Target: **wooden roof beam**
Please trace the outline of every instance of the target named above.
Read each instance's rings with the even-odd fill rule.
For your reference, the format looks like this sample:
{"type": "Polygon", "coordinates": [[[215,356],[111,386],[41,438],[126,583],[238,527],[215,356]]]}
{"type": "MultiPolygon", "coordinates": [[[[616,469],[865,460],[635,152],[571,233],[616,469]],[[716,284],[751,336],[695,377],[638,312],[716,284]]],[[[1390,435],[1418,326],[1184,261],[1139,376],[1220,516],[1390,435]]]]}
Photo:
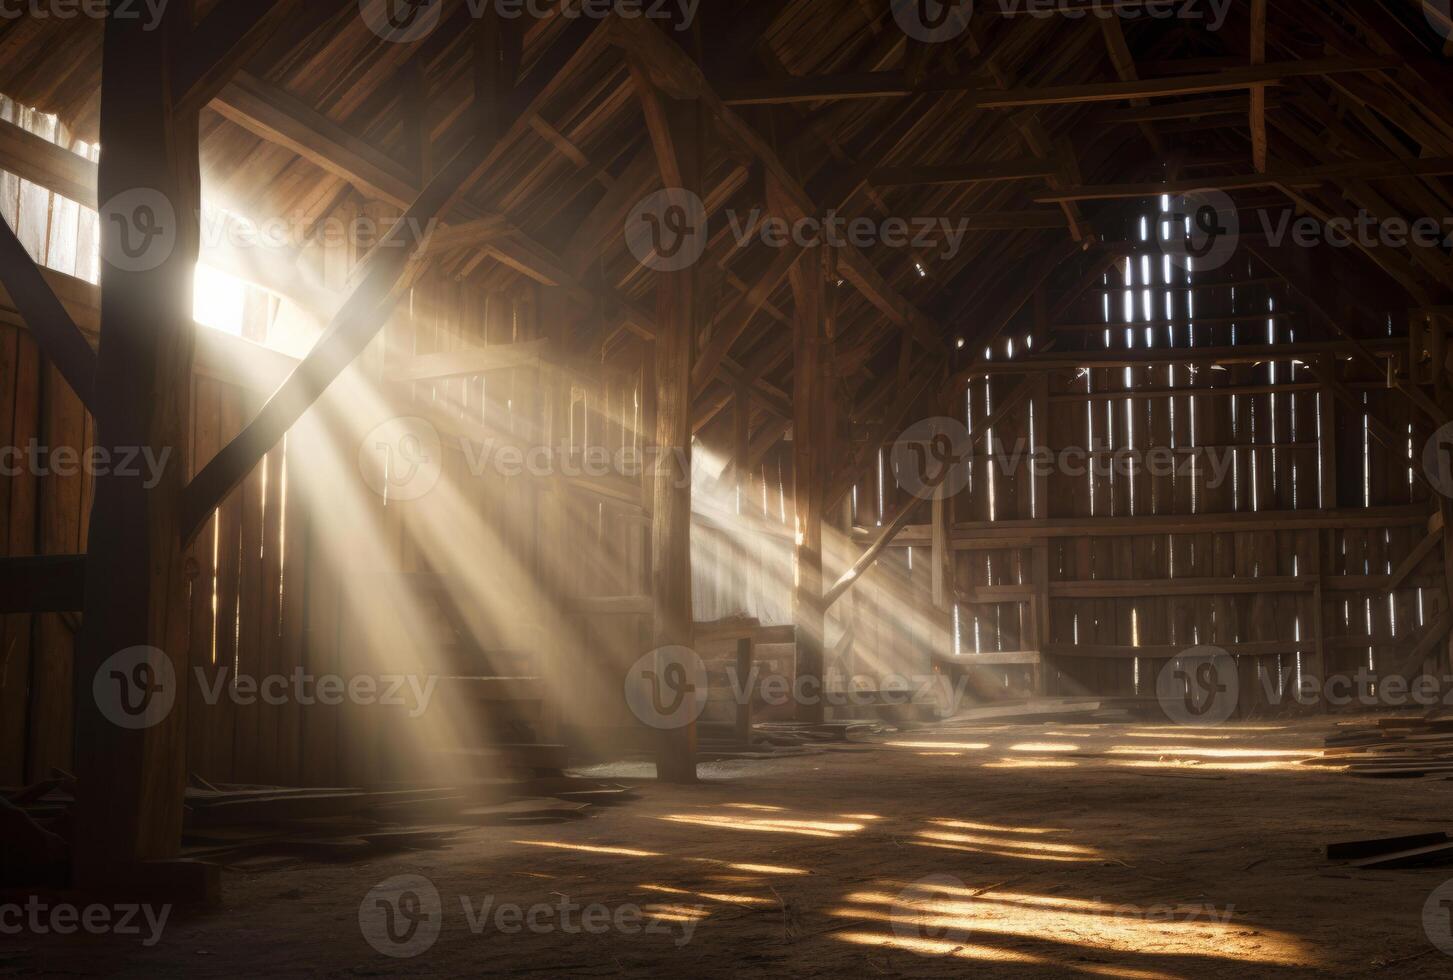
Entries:
{"type": "Polygon", "coordinates": [[[1120,82],[1013,89],[1000,93],[982,92],[972,96],[968,108],[1005,109],[1053,105],[1071,105],[1153,98],[1161,98],[1240,90],[1279,83],[1290,78],[1323,76],[1341,73],[1359,73],[1383,71],[1398,67],[1400,59],[1380,57],[1348,57],[1280,62],[1202,75],[1120,82]]]}
{"type": "MultiPolygon", "coordinates": [[[[1253,164],[1256,173],[1266,173],[1268,169],[1268,145],[1266,115],[1266,85],[1255,85],[1250,90],[1250,118],[1253,164]]],[[[1251,62],[1253,66],[1263,66],[1266,60],[1267,32],[1267,0],[1251,0],[1251,62]]]]}
{"type": "Polygon", "coordinates": [[[1066,200],[1080,201],[1129,199],[1167,194],[1182,194],[1213,190],[1234,191],[1273,187],[1287,189],[1316,187],[1327,183],[1350,179],[1373,180],[1453,175],[1453,157],[1441,157],[1415,160],[1397,159],[1339,162],[1296,170],[1262,174],[1200,177],[1160,182],[1080,186],[1035,197],[1035,203],[1050,204],[1066,200]]]}
{"type": "MultiPolygon", "coordinates": [[[[724,135],[762,163],[766,171],[782,188],[791,213],[782,216],[793,221],[820,211],[801,184],[768,143],[747,122],[724,103],[692,60],[647,21],[613,15],[609,21],[613,40],[647,67],[657,85],[675,97],[700,99],[704,110],[715,119],[724,135]]],[[[839,258],[839,273],[895,324],[914,333],[925,348],[947,350],[937,326],[894,288],[857,248],[849,246],[842,249],[839,258]]]]}
{"type": "Polygon", "coordinates": [[[870,171],[868,182],[880,186],[984,184],[1049,178],[1059,174],[1060,165],[1058,161],[1035,157],[983,162],[974,161],[961,164],[884,167],[870,171]]]}
{"type": "Polygon", "coordinates": [[[595,31],[598,22],[587,18],[571,22],[542,55],[528,79],[504,100],[504,121],[498,133],[480,133],[435,175],[390,231],[385,242],[366,257],[354,288],[308,355],[240,433],[200,471],[185,490],[180,526],[183,541],[189,543],[210,514],[311,406],[318,396],[346,369],[380,329],[424,242],[416,231],[450,210],[465,190],[505,156],[510,145],[528,128],[527,117],[560,86],[572,68],[595,54],[603,32],[595,31]]]}
{"type": "Polygon", "coordinates": [[[43,355],[52,362],[83,404],[92,409],[95,403],[94,389],[97,355],[49,285],[38,264],[30,255],[7,221],[0,219],[0,281],[29,328],[43,355]]]}
{"type": "MultiPolygon", "coordinates": [[[[982,91],[969,95],[965,109],[1000,109],[1062,104],[1077,104],[1170,97],[1239,90],[1277,84],[1287,78],[1381,71],[1398,67],[1402,63],[1396,58],[1365,57],[1320,59],[1280,62],[1205,74],[1080,85],[1019,88],[1000,92],[982,91]]],[[[727,105],[774,104],[872,98],[900,98],[942,92],[972,92],[979,87],[968,74],[932,79],[912,86],[901,71],[885,71],[838,75],[789,77],[738,82],[723,88],[721,101],[727,105]]]]}
{"type": "Polygon", "coordinates": [[[179,114],[196,113],[214,99],[227,83],[301,7],[302,0],[250,0],[246,3],[224,2],[216,4],[203,22],[192,29],[173,79],[174,107],[179,114]]]}

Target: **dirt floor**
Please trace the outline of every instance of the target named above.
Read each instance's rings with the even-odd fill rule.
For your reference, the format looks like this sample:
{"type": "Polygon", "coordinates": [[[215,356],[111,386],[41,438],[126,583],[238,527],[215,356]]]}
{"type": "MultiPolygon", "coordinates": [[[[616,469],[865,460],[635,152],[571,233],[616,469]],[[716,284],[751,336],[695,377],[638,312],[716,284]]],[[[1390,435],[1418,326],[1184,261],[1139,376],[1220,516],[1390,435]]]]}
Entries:
{"type": "Polygon", "coordinates": [[[713,764],[695,788],[643,784],[641,798],[567,824],[471,830],[449,850],[408,853],[369,864],[310,866],[227,876],[223,908],[204,914],[172,914],[154,945],[145,918],[129,936],[0,935],[0,975],[225,976],[844,976],[1109,977],[1450,976],[1453,946],[1449,907],[1429,898],[1453,869],[1361,873],[1325,860],[1327,841],[1451,828],[1453,780],[1365,780],[1298,762],[1319,749],[1328,721],[1195,730],[1105,725],[991,726],[894,734],[800,758],[713,764]]]}

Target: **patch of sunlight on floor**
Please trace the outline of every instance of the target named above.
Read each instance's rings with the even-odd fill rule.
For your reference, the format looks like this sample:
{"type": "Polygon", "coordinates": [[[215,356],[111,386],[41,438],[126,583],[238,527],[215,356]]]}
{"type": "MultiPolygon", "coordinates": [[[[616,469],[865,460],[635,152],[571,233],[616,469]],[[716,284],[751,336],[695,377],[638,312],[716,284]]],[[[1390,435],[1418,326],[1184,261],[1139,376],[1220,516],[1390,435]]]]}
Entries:
{"type": "Polygon", "coordinates": [[[670,822],[741,831],[768,833],[783,833],[826,838],[835,838],[862,830],[864,826],[862,822],[847,822],[796,820],[772,818],[750,818],[733,815],[701,815],[673,814],[658,818],[670,822]]]}
{"type": "Polygon", "coordinates": [[[882,744],[892,747],[938,750],[982,750],[990,748],[990,743],[984,742],[952,742],[930,741],[893,741],[882,744]]]}
{"type": "Polygon", "coordinates": [[[642,912],[651,918],[661,921],[676,922],[686,922],[697,921],[707,918],[710,914],[709,909],[688,906],[657,904],[651,904],[642,907],[642,912]]]}
{"type": "Polygon", "coordinates": [[[691,896],[721,903],[743,906],[760,905],[775,905],[779,904],[774,898],[730,893],[720,893],[693,891],[677,887],[655,884],[641,884],[640,888],[647,891],[684,896],[691,896]]]}
{"type": "Polygon", "coordinates": [[[699,863],[708,863],[751,874],[766,875],[805,875],[813,873],[805,869],[783,866],[763,864],[727,862],[719,859],[705,858],[686,858],[686,860],[699,863]]]}
{"type": "Polygon", "coordinates": [[[907,840],[910,845],[958,852],[1041,862],[1082,863],[1093,859],[1084,857],[1039,853],[1018,852],[996,848],[982,847],[924,839],[907,840]]]}
{"type": "Polygon", "coordinates": [[[511,842],[516,844],[576,851],[585,853],[637,857],[658,857],[665,856],[658,852],[619,847],[589,845],[550,841],[539,841],[518,840],[511,842]]]}
{"type": "Polygon", "coordinates": [[[1004,757],[997,761],[985,763],[980,768],[1001,769],[1072,768],[1080,765],[1079,761],[1064,759],[1037,759],[1004,757]]]}
{"type": "Polygon", "coordinates": [[[949,831],[920,831],[915,835],[924,839],[1035,852],[1098,856],[1098,851],[1092,848],[1069,844],[1055,843],[1037,840],[1007,840],[997,837],[956,833],[949,831]]]}
{"type": "Polygon", "coordinates": [[[1027,893],[978,892],[935,884],[898,890],[900,882],[879,881],[880,889],[849,893],[841,906],[827,910],[830,916],[884,923],[892,933],[859,932],[837,934],[841,940],[896,947],[929,955],[953,954],[968,959],[1033,957],[1032,962],[1075,970],[1087,970],[1113,976],[1147,976],[1163,974],[1132,971],[1120,966],[1091,966],[1079,960],[1060,961],[1018,949],[1002,949],[992,943],[1009,940],[1020,946],[1039,937],[1063,937],[1086,950],[1126,954],[1200,957],[1250,963],[1289,965],[1305,963],[1310,952],[1292,935],[1257,927],[1252,942],[1238,941],[1248,934],[1244,926],[1232,922],[1235,907],[1180,903],[1142,907],[1027,893]]]}
{"type": "Polygon", "coordinates": [[[1166,745],[1162,746],[1127,746],[1117,745],[1109,748],[1108,752],[1113,755],[1185,755],[1212,758],[1265,758],[1269,757],[1290,758],[1316,757],[1321,755],[1321,749],[1285,750],[1166,745]]]}
{"type": "Polygon", "coordinates": [[[1014,827],[986,823],[962,821],[951,818],[932,818],[928,822],[933,825],[955,829],[972,830],[1024,835],[1037,835],[1066,833],[1066,829],[1022,827],[1014,827]]]}
{"type": "Polygon", "coordinates": [[[1048,753],[1075,752],[1080,750],[1081,746],[1073,743],[1025,742],[1011,745],[1008,751],[1031,753],[1048,753]]]}
{"type": "Polygon", "coordinates": [[[1295,762],[1281,761],[1208,762],[1195,759],[1166,759],[1164,760],[1122,760],[1111,762],[1112,766],[1128,768],[1157,769],[1173,769],[1250,772],[1260,771],[1319,772],[1335,771],[1339,767],[1331,766],[1320,766],[1312,767],[1295,762]]]}

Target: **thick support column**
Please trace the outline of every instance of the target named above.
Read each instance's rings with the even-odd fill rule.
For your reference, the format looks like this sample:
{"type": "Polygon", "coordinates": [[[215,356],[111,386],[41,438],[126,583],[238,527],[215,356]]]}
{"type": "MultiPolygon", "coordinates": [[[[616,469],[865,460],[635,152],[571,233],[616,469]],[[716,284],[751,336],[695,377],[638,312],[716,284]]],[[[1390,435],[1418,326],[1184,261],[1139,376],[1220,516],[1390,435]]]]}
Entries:
{"type": "MultiPolygon", "coordinates": [[[[825,618],[823,571],[823,511],[826,495],[828,445],[826,364],[829,322],[826,270],[833,256],[820,245],[806,249],[790,273],[795,305],[793,425],[794,481],[797,518],[797,583],[794,598],[794,621],[796,628],[798,691],[807,695],[797,706],[797,718],[804,723],[820,723],[825,718],[825,704],[821,694],[824,674],[825,618]]],[[[781,194],[769,180],[769,200],[781,194]]]]}
{"type": "Polygon", "coordinates": [[[108,17],[105,23],[99,178],[102,232],[101,326],[95,385],[96,446],[125,459],[139,446],[167,461],[162,481],[148,490],[140,476],[97,475],[90,523],[84,614],[75,667],[77,797],[74,866],[80,885],[131,879],[139,862],[175,856],[180,846],[185,778],[188,659],[188,592],[178,518],[181,493],[189,470],[190,392],[193,353],[192,284],[198,246],[199,184],[196,116],[175,117],[170,69],[190,17],[189,3],[168,7],[161,26],[151,31],[139,17],[108,17]]]}
{"type": "MultiPolygon", "coordinates": [[[[694,638],[691,555],[691,372],[698,317],[698,270],[695,264],[676,271],[658,271],[658,335],[655,342],[656,424],[652,515],[653,593],[655,601],[654,646],[693,646],[694,638]]],[[[700,194],[700,105],[661,100],[672,137],[684,188],[700,194]]],[[[694,723],[660,733],[657,754],[658,778],[673,782],[690,782],[696,779],[696,732],[694,723]]]]}

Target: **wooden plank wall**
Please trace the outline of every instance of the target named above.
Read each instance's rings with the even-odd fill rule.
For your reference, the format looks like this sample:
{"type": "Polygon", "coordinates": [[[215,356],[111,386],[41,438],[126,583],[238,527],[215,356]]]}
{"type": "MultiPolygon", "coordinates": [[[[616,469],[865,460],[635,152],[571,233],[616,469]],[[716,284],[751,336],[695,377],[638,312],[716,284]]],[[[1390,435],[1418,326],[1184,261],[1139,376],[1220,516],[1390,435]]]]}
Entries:
{"type": "MultiPolygon", "coordinates": [[[[1435,562],[1390,595],[1380,584],[1425,535],[1429,489],[1365,425],[1362,411],[1336,400],[1310,367],[1289,356],[1274,362],[1196,368],[1170,362],[1061,371],[1001,367],[968,383],[962,418],[972,431],[1026,377],[1041,390],[995,428],[993,455],[981,444],[968,467],[967,486],[951,499],[960,650],[936,652],[969,669],[976,693],[1154,696],[1156,674],[1172,651],[1207,643],[1241,651],[1242,710],[1252,714],[1293,698],[1281,689],[1314,665],[1318,596],[1329,673],[1351,675],[1366,666],[1374,676],[1404,659],[1447,602],[1435,562]],[[1184,532],[1049,536],[1034,520],[1186,517],[1184,532]],[[1288,530],[1253,521],[1260,512],[1315,512],[1321,509],[1396,508],[1382,525],[1288,530]],[[1072,474],[1058,465],[1037,488],[1024,451],[1032,444],[1122,466],[1072,474]],[[1269,589],[1168,596],[1160,582],[1236,578],[1300,579],[1269,589]],[[1065,595],[1076,583],[1144,582],[1143,594],[1118,596],[1065,595]],[[1159,447],[1175,448],[1175,473],[1158,475],[1128,457],[1159,447]],[[1248,518],[1242,527],[1199,532],[1194,527],[1215,515],[1248,518]],[[1039,641],[1033,621],[1037,602],[1048,602],[1048,636],[1039,641]],[[1022,533],[988,539],[989,529],[1020,520],[1022,533]],[[1046,582],[1036,582],[1035,549],[1046,550],[1046,582]],[[1123,392],[1198,391],[1198,395],[1128,397],[1123,392]],[[1133,647],[1153,647],[1160,656],[1135,655],[1133,647]],[[1209,393],[1227,387],[1254,389],[1230,394],[1209,393]],[[1228,473],[1216,480],[1213,455],[1228,473]]],[[[1222,268],[1192,273],[1165,261],[1154,241],[1136,246],[1068,311],[1057,328],[1041,318],[1061,297],[1043,297],[988,354],[990,363],[1053,353],[1298,343],[1319,338],[1296,294],[1241,250],[1222,268]]],[[[919,609],[930,605],[926,502],[909,530],[855,590],[860,616],[906,588],[919,609]]],[[[1319,362],[1419,452],[1428,430],[1406,399],[1345,358],[1319,362]]],[[[870,662],[901,662],[901,649],[932,642],[892,616],[880,614],[858,636],[856,655],[870,662]]],[[[869,473],[859,485],[853,522],[869,529],[880,523],[876,477],[869,473]]],[[[915,499],[896,484],[887,465],[881,512],[890,517],[915,499]]]]}
{"type": "MultiPolygon", "coordinates": [[[[446,453],[444,478],[464,503],[451,520],[476,519],[498,536],[501,553],[475,557],[480,567],[522,570],[529,578],[518,607],[526,609],[530,582],[551,581],[556,589],[532,616],[484,612],[469,620],[470,635],[462,643],[420,596],[410,596],[441,629],[438,635],[413,638],[420,649],[378,650],[371,632],[388,632],[357,609],[358,539],[376,535],[391,567],[367,567],[369,573],[435,573],[422,542],[432,539],[415,526],[431,503],[388,507],[352,480],[357,452],[343,418],[328,423],[335,446],[309,445],[302,427],[277,446],[209,521],[191,554],[190,639],[209,686],[303,670],[312,677],[381,672],[391,663],[444,665],[459,671],[542,676],[599,673],[599,690],[619,694],[620,668],[640,654],[646,615],[576,616],[570,605],[577,597],[643,595],[649,580],[648,526],[639,504],[639,481],[505,477],[489,469],[471,473],[461,452],[446,453]],[[360,493],[372,526],[345,526],[326,494],[307,493],[305,475],[330,453],[346,466],[336,493],[360,493]],[[573,649],[551,621],[551,612],[575,623],[573,649]]],[[[212,782],[330,785],[379,783],[414,776],[390,734],[399,717],[350,705],[240,703],[192,683],[186,705],[191,771],[212,782]]],[[[528,444],[560,435],[568,461],[579,467],[588,452],[638,447],[639,374],[581,373],[549,366],[528,366],[395,388],[380,385],[400,412],[429,408],[445,434],[492,432],[528,444]]],[[[72,651],[76,615],[0,617],[0,785],[21,785],[71,765],[72,651]]],[[[535,297],[488,294],[448,280],[422,282],[411,307],[366,354],[357,371],[371,380],[381,378],[385,343],[406,356],[534,339],[535,297]]],[[[23,447],[31,440],[84,452],[90,440],[90,419],[23,329],[0,324],[0,445],[23,447]]],[[[35,475],[24,467],[0,482],[0,546],[5,554],[82,552],[89,508],[88,480],[80,476],[35,475]]],[[[193,384],[192,471],[239,431],[264,394],[199,374],[193,384]]],[[[322,280],[340,285],[348,270],[342,256],[312,255],[322,280]]]]}

